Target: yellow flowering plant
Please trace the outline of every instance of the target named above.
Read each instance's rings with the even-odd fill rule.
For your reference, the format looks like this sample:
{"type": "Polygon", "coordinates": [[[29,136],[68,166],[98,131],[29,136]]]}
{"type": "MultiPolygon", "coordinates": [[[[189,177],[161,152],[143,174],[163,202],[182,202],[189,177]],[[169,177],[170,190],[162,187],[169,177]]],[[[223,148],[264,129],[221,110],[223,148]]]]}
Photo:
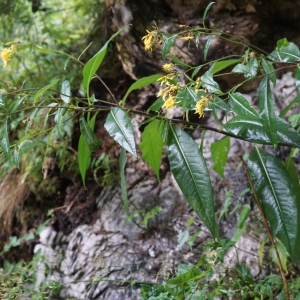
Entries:
{"type": "MultiPolygon", "coordinates": [[[[3,126],[1,134],[1,160],[20,168],[21,157],[24,153],[24,141],[39,137],[46,144],[45,157],[50,154],[49,148],[54,148],[57,140],[67,134],[68,122],[78,116],[80,136],[74,155],[78,161],[78,167],[84,186],[90,163],[89,157],[101,147],[102,142],[94,131],[97,114],[106,111],[104,127],[108,134],[120,145],[120,170],[122,198],[126,212],[130,214],[125,177],[126,151],[137,159],[141,157],[150,165],[159,181],[161,157],[165,146],[170,169],[184,196],[213,237],[215,250],[224,247],[224,241],[220,236],[216,215],[213,192],[209,171],[202,151],[185,129],[217,132],[225,137],[211,147],[214,170],[223,178],[230,145],[230,137],[255,144],[254,149],[244,166],[253,195],[273,246],[276,250],[275,238],[281,241],[294,264],[300,267],[300,231],[299,180],[293,171],[292,156],[287,166],[283,165],[278,158],[256,146],[262,144],[278,147],[300,148],[299,117],[293,126],[283,118],[289,109],[300,100],[295,99],[292,104],[284,108],[279,115],[275,115],[275,105],[270,86],[276,86],[276,79],[274,65],[279,62],[296,70],[295,80],[300,81],[299,57],[294,53],[300,53],[298,46],[285,40],[278,41],[276,49],[268,55],[258,48],[239,41],[246,49],[244,54],[206,61],[207,55],[212,37],[220,38],[229,43],[236,43],[235,39],[225,32],[206,28],[204,23],[201,28],[192,28],[186,25],[180,25],[178,33],[172,34],[161,32],[157,25],[140,40],[146,51],[156,51],[161,48],[161,73],[140,78],[130,86],[122,99],[118,101],[111,90],[105,85],[110,95],[109,99],[99,99],[91,93],[90,82],[95,78],[101,81],[97,71],[105,57],[109,43],[127,27],[122,28],[111,37],[98,52],[85,63],[73,56],[55,50],[51,52],[76,62],[82,70],[82,97],[72,95],[72,81],[65,78],[52,80],[41,88],[24,89],[20,86],[10,94],[1,95],[0,116],[3,126]],[[191,66],[169,54],[177,38],[199,47],[200,35],[205,37],[203,51],[204,62],[197,66],[191,66]],[[125,101],[132,91],[142,88],[151,84],[157,84],[160,90],[156,93],[158,98],[146,111],[136,110],[125,101]],[[238,89],[243,84],[258,77],[262,80],[258,88],[259,108],[254,107],[238,89]],[[231,66],[230,74],[242,73],[243,79],[239,83],[225,91],[219,86],[218,77],[231,66]],[[145,127],[138,150],[136,146],[135,133],[131,120],[135,114],[143,115],[145,127]],[[14,117],[24,125],[21,138],[11,142],[10,130],[14,117]],[[171,118],[167,111],[175,107],[182,109],[182,117],[171,118]],[[207,126],[203,117],[212,115],[216,126],[207,126]],[[10,96],[17,97],[17,106],[6,105],[10,96]],[[217,111],[222,111],[226,117],[219,121],[217,111]],[[20,114],[16,109],[23,105],[20,114]],[[215,150],[221,142],[221,149],[215,150]],[[280,182],[279,188],[274,182],[280,182]]],[[[19,45],[11,43],[0,52],[4,66],[8,66],[16,52],[21,49],[33,48],[42,51],[47,50],[37,45],[19,45]]],[[[286,278],[278,255],[278,261],[286,295],[289,293],[286,278]]],[[[168,292],[170,298],[175,296],[175,288],[168,292]]],[[[229,240],[231,248],[237,240],[229,240]]],[[[196,279],[201,280],[198,268],[196,279]]]]}

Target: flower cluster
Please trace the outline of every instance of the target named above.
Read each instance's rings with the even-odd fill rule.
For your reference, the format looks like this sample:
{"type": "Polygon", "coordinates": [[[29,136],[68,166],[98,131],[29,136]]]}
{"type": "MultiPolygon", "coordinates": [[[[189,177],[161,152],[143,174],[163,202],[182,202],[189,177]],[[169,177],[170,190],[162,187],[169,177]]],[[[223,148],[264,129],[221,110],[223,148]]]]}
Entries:
{"type": "Polygon", "coordinates": [[[141,39],[145,41],[144,42],[145,50],[150,51],[152,51],[152,47],[155,42],[157,38],[157,32],[155,31],[151,31],[151,32],[147,30],[146,30],[148,34],[141,39]]]}
{"type": "Polygon", "coordinates": [[[199,118],[203,116],[204,116],[204,114],[203,109],[208,107],[209,105],[209,99],[206,97],[202,95],[200,100],[196,103],[196,109],[195,114],[199,114],[199,118]]]}
{"type": "Polygon", "coordinates": [[[175,66],[175,65],[171,63],[167,64],[167,63],[162,66],[162,67],[164,71],[168,72],[172,71],[172,70],[175,66]]]}
{"type": "Polygon", "coordinates": [[[10,47],[8,48],[4,48],[0,53],[1,58],[5,67],[9,66],[9,61],[11,60],[13,53],[17,51],[17,48],[18,44],[14,42],[10,42],[5,45],[10,45],[10,47]]]}
{"type": "MultiPolygon", "coordinates": [[[[177,84],[174,84],[174,80],[177,73],[173,72],[166,75],[158,79],[159,83],[160,81],[162,86],[164,83],[167,87],[160,90],[156,97],[158,97],[162,96],[162,98],[165,102],[162,108],[166,108],[168,109],[173,108],[176,104],[181,102],[179,101],[176,102],[176,96],[178,92],[178,88],[179,88],[177,84]]],[[[171,63],[167,64],[167,63],[162,66],[163,70],[168,71],[166,72],[171,72],[175,66],[175,65],[171,63]]]]}

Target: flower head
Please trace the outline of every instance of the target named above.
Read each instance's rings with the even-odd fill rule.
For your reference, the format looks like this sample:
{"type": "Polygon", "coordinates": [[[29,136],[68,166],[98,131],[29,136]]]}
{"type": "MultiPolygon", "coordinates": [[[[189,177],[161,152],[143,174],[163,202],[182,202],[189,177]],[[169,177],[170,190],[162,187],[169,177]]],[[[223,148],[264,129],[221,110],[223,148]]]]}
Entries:
{"type": "Polygon", "coordinates": [[[4,48],[0,53],[1,58],[5,67],[9,66],[9,62],[11,59],[14,52],[17,51],[17,44],[13,42],[10,42],[5,45],[10,45],[10,47],[8,48],[4,48]]]}
{"type": "Polygon", "coordinates": [[[169,72],[173,69],[175,65],[171,63],[167,64],[167,63],[162,66],[162,67],[164,71],[169,72]]]}
{"type": "Polygon", "coordinates": [[[147,30],[146,30],[148,34],[141,39],[145,41],[144,42],[145,50],[150,51],[152,51],[152,47],[155,41],[156,36],[156,32],[155,31],[151,31],[151,32],[147,30]]]}
{"type": "Polygon", "coordinates": [[[181,38],[182,40],[187,41],[188,41],[194,38],[194,36],[190,33],[186,35],[181,38]]]}
{"type": "Polygon", "coordinates": [[[173,84],[167,83],[168,87],[165,88],[159,91],[159,94],[158,92],[157,97],[164,96],[162,97],[164,101],[170,96],[176,96],[178,91],[178,86],[173,84]]]}
{"type": "Polygon", "coordinates": [[[175,105],[176,104],[180,102],[181,101],[176,101],[178,102],[174,101],[177,99],[175,97],[171,96],[167,99],[169,100],[166,100],[163,106],[162,107],[162,108],[166,108],[169,109],[174,107],[175,105]]]}
{"type": "Polygon", "coordinates": [[[196,104],[196,109],[195,114],[199,113],[199,117],[205,116],[204,115],[203,109],[209,106],[209,99],[207,97],[203,96],[201,96],[201,100],[199,100],[196,104]]]}

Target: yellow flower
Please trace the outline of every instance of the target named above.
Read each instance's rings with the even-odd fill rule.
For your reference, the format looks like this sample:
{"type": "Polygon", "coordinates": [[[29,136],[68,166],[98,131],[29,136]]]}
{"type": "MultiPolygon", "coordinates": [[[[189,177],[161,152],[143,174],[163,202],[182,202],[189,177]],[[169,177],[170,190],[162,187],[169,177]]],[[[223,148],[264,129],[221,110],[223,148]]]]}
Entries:
{"type": "Polygon", "coordinates": [[[162,107],[162,108],[166,108],[169,109],[174,107],[175,105],[176,104],[180,102],[180,101],[175,102],[175,97],[171,96],[167,99],[169,100],[166,100],[163,106],[162,107]]]}
{"type": "Polygon", "coordinates": [[[166,84],[168,85],[169,84],[169,80],[173,80],[175,78],[176,74],[170,73],[172,74],[168,74],[165,76],[163,76],[156,80],[162,83],[161,84],[161,85],[165,83],[166,84]]]}
{"type": "Polygon", "coordinates": [[[182,40],[187,41],[188,41],[194,38],[194,36],[190,34],[187,35],[181,38],[182,40]]]}
{"type": "Polygon", "coordinates": [[[165,101],[167,97],[172,96],[176,96],[178,91],[178,86],[176,85],[172,85],[174,84],[167,83],[168,87],[161,90],[159,92],[157,95],[157,97],[163,96],[163,100],[165,101]]]}
{"type": "Polygon", "coordinates": [[[3,62],[4,66],[5,67],[9,66],[9,63],[8,63],[11,59],[12,58],[12,54],[16,51],[17,51],[17,46],[15,42],[10,42],[5,45],[12,45],[8,48],[4,48],[0,53],[1,58],[3,62]]]}
{"type": "Polygon", "coordinates": [[[175,65],[171,63],[167,64],[165,64],[162,66],[163,70],[167,71],[165,72],[170,72],[173,68],[175,65]]]}
{"type": "Polygon", "coordinates": [[[141,39],[144,40],[144,42],[145,50],[150,51],[152,51],[152,47],[154,43],[155,35],[156,37],[156,32],[151,32],[147,30],[145,30],[149,33],[141,39]]]}
{"type": "Polygon", "coordinates": [[[5,48],[1,51],[0,55],[3,62],[4,66],[5,67],[9,66],[8,61],[9,63],[9,59],[10,61],[12,56],[13,50],[10,48],[5,48]]]}
{"type": "Polygon", "coordinates": [[[196,109],[195,114],[199,113],[199,118],[203,116],[204,116],[204,114],[203,109],[207,107],[208,107],[209,103],[209,99],[204,96],[201,96],[201,100],[199,100],[196,104],[196,109]]]}

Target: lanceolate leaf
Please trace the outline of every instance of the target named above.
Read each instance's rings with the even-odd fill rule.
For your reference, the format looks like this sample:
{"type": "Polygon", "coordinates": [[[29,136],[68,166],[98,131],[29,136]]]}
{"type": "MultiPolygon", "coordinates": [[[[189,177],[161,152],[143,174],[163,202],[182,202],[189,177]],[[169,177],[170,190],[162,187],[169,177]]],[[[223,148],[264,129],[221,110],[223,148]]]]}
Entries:
{"type": "MultiPolygon", "coordinates": [[[[263,144],[271,144],[270,140],[266,133],[261,121],[261,118],[257,117],[243,116],[236,116],[224,125],[224,128],[229,132],[235,135],[240,136],[249,141],[257,142],[263,144]]],[[[277,128],[277,138],[279,143],[284,143],[291,146],[295,147],[300,148],[300,136],[298,132],[293,128],[292,128],[290,124],[284,120],[276,116],[277,128]]]]}
{"type": "Polygon", "coordinates": [[[280,117],[284,117],[286,114],[295,104],[300,103],[300,94],[296,96],[292,102],[291,100],[291,103],[286,106],[280,113],[279,115],[280,117]]]}
{"type": "Polygon", "coordinates": [[[259,86],[258,92],[259,94],[259,99],[260,115],[262,119],[262,123],[271,142],[271,143],[275,149],[276,148],[278,143],[276,134],[277,130],[276,119],[275,115],[273,102],[274,102],[270,86],[269,80],[267,76],[265,76],[261,82],[259,86]]]}
{"type": "Polygon", "coordinates": [[[297,200],[297,192],[291,181],[287,171],[279,159],[266,152],[255,147],[248,162],[248,168],[250,176],[254,186],[255,191],[261,204],[267,219],[271,227],[273,234],[280,239],[290,254],[293,261],[300,267],[300,204],[297,200]]]}
{"type": "Polygon", "coordinates": [[[38,91],[34,96],[34,104],[36,100],[46,91],[58,83],[59,79],[58,79],[56,80],[55,80],[51,83],[38,91]]]}
{"type": "Polygon", "coordinates": [[[279,49],[278,48],[271,53],[268,57],[270,60],[278,62],[282,61],[285,62],[291,62],[300,61],[300,53],[299,49],[297,45],[291,42],[289,42],[287,46],[284,46],[279,49]]]}
{"type": "Polygon", "coordinates": [[[121,33],[128,25],[121,29],[113,35],[111,37],[104,45],[99,51],[99,52],[94,55],[87,63],[84,67],[82,72],[83,74],[83,86],[87,93],[88,95],[89,93],[88,88],[90,82],[101,64],[106,54],[107,48],[110,41],[111,41],[121,33]]]}
{"type": "Polygon", "coordinates": [[[188,67],[190,68],[191,66],[185,63],[179,59],[174,56],[170,54],[170,57],[172,60],[177,66],[188,67]]]}
{"type": "Polygon", "coordinates": [[[247,69],[248,69],[246,73],[244,75],[246,79],[250,79],[255,77],[257,73],[258,66],[258,62],[256,58],[252,57],[247,64],[247,69]]]}
{"type": "Polygon", "coordinates": [[[218,237],[218,232],[215,220],[215,215],[212,189],[209,175],[205,161],[196,144],[190,136],[182,130],[173,126],[169,126],[169,129],[167,143],[167,153],[171,170],[181,190],[191,206],[211,232],[214,237],[218,237]]]}
{"type": "Polygon", "coordinates": [[[300,91],[300,69],[299,66],[295,74],[294,78],[296,87],[298,90],[299,93],[300,91]]]}
{"type": "Polygon", "coordinates": [[[145,161],[150,164],[156,175],[159,181],[159,170],[161,161],[163,145],[163,141],[161,136],[162,134],[162,130],[163,122],[158,120],[154,120],[148,124],[142,134],[142,143],[141,141],[140,146],[142,153],[142,155],[145,161]]]}
{"type": "Polygon", "coordinates": [[[209,72],[206,72],[201,78],[202,83],[203,87],[207,88],[208,92],[211,93],[220,94],[221,92],[221,91],[217,82],[214,81],[213,78],[209,72]]]}
{"type": "Polygon", "coordinates": [[[298,171],[296,166],[292,158],[292,155],[290,154],[286,162],[285,161],[285,166],[289,175],[290,178],[293,184],[297,191],[299,191],[298,196],[300,202],[300,186],[299,182],[298,171]]]}
{"type": "Polygon", "coordinates": [[[129,210],[128,199],[126,182],[125,171],[125,167],[127,159],[126,155],[126,151],[122,146],[119,160],[120,171],[121,187],[121,195],[123,202],[124,208],[127,214],[128,216],[129,214],[129,210]]]}
{"type": "Polygon", "coordinates": [[[212,143],[210,148],[211,150],[212,159],[214,163],[213,169],[224,179],[224,170],[226,163],[230,146],[230,139],[229,137],[225,137],[213,143],[212,143]]]}
{"type": "Polygon", "coordinates": [[[212,34],[208,39],[205,45],[204,50],[204,61],[206,61],[207,56],[210,44],[213,37],[212,34]]]}
{"type": "Polygon", "coordinates": [[[170,36],[172,37],[168,37],[164,35],[162,37],[163,41],[162,54],[162,59],[164,63],[166,60],[166,55],[174,44],[174,43],[176,36],[177,35],[170,36]]]}
{"type": "Polygon", "coordinates": [[[243,73],[245,78],[248,79],[254,78],[256,76],[258,67],[258,62],[256,58],[250,58],[249,62],[245,65],[241,63],[241,64],[236,65],[232,71],[234,73],[243,73]]]}
{"type": "Polygon", "coordinates": [[[83,115],[82,115],[79,120],[80,128],[81,133],[83,137],[91,152],[94,152],[102,143],[96,136],[94,132],[88,124],[85,119],[83,115]]]}
{"type": "Polygon", "coordinates": [[[213,64],[209,70],[210,73],[213,74],[217,73],[232,65],[236,64],[242,61],[239,59],[232,59],[230,60],[218,61],[213,64]]]}
{"type": "Polygon", "coordinates": [[[163,101],[162,97],[159,97],[149,108],[147,111],[147,112],[152,111],[157,111],[164,105],[164,101],[163,101]]]}
{"type": "Polygon", "coordinates": [[[70,101],[71,90],[70,87],[70,82],[67,80],[65,80],[62,84],[61,93],[61,97],[64,102],[68,104],[70,101]]]}
{"type": "Polygon", "coordinates": [[[233,111],[238,115],[246,116],[250,116],[259,117],[258,111],[257,113],[255,109],[254,109],[246,98],[240,93],[234,93],[229,95],[229,103],[233,111]]]}
{"type": "MultiPolygon", "coordinates": [[[[89,165],[91,151],[86,143],[84,138],[82,134],[81,135],[79,139],[78,152],[78,156],[79,168],[82,179],[84,185],[85,187],[85,181],[86,171],[89,165]]],[[[94,130],[95,123],[96,117],[96,113],[91,120],[88,123],[91,130],[94,130]]]]}
{"type": "Polygon", "coordinates": [[[195,109],[196,102],[199,100],[200,96],[200,94],[196,94],[194,90],[192,88],[188,87],[186,87],[178,93],[176,97],[176,101],[180,101],[180,103],[178,103],[178,106],[181,106],[184,110],[188,110],[195,109]]]}
{"type": "Polygon", "coordinates": [[[3,123],[2,133],[1,140],[0,144],[6,158],[10,163],[10,145],[8,136],[8,132],[7,119],[5,119],[3,123]]]}
{"type": "Polygon", "coordinates": [[[262,61],[262,66],[266,74],[269,78],[271,82],[272,82],[274,87],[275,87],[276,83],[276,76],[275,71],[273,66],[270,62],[263,58],[262,57],[261,63],[262,61]]]}
{"type": "Polygon", "coordinates": [[[129,152],[137,158],[137,154],[135,146],[134,134],[133,129],[130,118],[127,115],[121,108],[113,107],[107,117],[106,121],[104,125],[105,128],[111,137],[129,152]]]}
{"type": "Polygon", "coordinates": [[[139,79],[130,86],[122,100],[123,104],[125,103],[127,97],[132,91],[143,87],[155,82],[164,75],[158,74],[154,74],[156,75],[153,75],[139,79]]]}
{"type": "Polygon", "coordinates": [[[231,239],[236,242],[237,242],[240,237],[243,233],[244,232],[247,225],[246,221],[250,213],[251,209],[251,207],[247,204],[246,203],[243,207],[239,217],[236,231],[233,238],[231,239]]]}

